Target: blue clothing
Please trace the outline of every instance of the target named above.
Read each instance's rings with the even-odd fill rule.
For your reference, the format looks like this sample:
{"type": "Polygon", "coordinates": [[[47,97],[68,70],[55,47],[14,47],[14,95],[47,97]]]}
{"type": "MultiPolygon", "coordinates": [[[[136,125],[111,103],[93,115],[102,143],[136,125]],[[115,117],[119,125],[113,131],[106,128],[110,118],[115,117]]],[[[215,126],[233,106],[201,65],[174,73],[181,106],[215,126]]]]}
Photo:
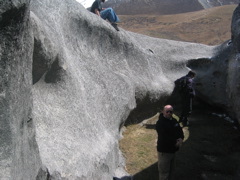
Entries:
{"type": "Polygon", "coordinates": [[[97,9],[100,13],[101,18],[105,20],[107,19],[110,23],[116,23],[120,21],[118,17],[112,8],[110,8],[102,9],[101,0],[95,0],[91,7],[91,12],[94,13],[95,13],[95,9],[97,9]]]}
{"type": "Polygon", "coordinates": [[[108,21],[112,23],[116,23],[120,21],[118,17],[112,8],[107,8],[101,11],[100,10],[101,19],[102,17],[105,21],[107,19],[108,21]]]}

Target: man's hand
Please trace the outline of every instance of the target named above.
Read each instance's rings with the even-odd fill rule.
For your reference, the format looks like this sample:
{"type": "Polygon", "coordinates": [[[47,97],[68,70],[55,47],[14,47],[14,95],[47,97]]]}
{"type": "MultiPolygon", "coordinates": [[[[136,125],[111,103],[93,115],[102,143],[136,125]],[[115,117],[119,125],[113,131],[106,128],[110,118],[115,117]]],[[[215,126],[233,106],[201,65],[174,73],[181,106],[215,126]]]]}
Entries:
{"type": "Polygon", "coordinates": [[[176,143],[176,147],[181,147],[183,142],[183,140],[184,139],[181,138],[177,139],[176,143]]]}
{"type": "Polygon", "coordinates": [[[99,17],[100,15],[100,13],[98,9],[95,9],[95,15],[96,13],[99,17]]]}

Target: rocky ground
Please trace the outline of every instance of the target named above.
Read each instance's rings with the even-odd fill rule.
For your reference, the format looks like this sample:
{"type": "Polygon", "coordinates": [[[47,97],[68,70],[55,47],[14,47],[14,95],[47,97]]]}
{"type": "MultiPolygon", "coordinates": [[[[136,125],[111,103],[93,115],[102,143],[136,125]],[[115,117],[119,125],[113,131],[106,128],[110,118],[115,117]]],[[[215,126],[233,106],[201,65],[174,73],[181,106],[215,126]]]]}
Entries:
{"type": "MultiPolygon", "coordinates": [[[[177,154],[176,169],[176,180],[229,180],[240,179],[240,132],[234,125],[231,119],[224,117],[222,112],[210,108],[204,105],[205,106],[197,106],[192,114],[189,127],[183,128],[186,137],[183,146],[177,154]]],[[[154,129],[154,124],[157,118],[155,117],[140,125],[133,125],[137,127],[127,128],[125,132],[126,136],[121,143],[123,151],[127,160],[127,164],[126,169],[134,176],[134,180],[158,180],[157,162],[155,150],[156,150],[156,133],[154,129]],[[128,144],[128,151],[124,142],[130,141],[135,138],[135,142],[139,143],[138,140],[139,136],[142,142],[142,145],[137,145],[133,142],[128,144]],[[138,152],[144,150],[139,150],[144,145],[148,146],[148,152],[138,152]],[[149,139],[150,145],[144,143],[144,136],[146,136],[146,143],[149,139]],[[152,138],[147,138],[152,133],[152,138]],[[142,163],[137,160],[137,159],[141,159],[142,163]],[[144,156],[143,160],[140,156],[144,156]],[[135,156],[135,160],[131,158],[135,156]],[[140,169],[136,168],[140,165],[140,169]],[[130,153],[129,151],[136,151],[130,153]],[[151,160],[149,162],[145,159],[151,160]]]]}

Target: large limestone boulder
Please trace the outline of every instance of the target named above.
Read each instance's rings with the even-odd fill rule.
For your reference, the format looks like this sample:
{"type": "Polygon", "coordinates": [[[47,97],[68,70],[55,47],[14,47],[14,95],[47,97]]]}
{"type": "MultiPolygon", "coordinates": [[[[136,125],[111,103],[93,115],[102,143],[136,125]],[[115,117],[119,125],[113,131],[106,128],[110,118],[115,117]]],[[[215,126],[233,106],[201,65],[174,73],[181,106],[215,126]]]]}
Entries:
{"type": "Polygon", "coordinates": [[[131,111],[136,107],[136,102],[141,102],[146,98],[151,102],[164,103],[159,100],[169,97],[174,86],[174,80],[188,72],[186,65],[188,60],[211,57],[213,47],[197,44],[172,41],[152,38],[124,31],[117,32],[110,24],[97,16],[84,9],[81,5],[74,1],[67,1],[57,0],[53,1],[41,0],[31,1],[31,14],[34,39],[33,64],[33,112],[36,125],[36,136],[42,163],[46,166],[51,177],[59,179],[63,178],[70,179],[110,179],[114,176],[120,176],[118,168],[123,166],[118,146],[119,130],[131,111]]]}
{"type": "MultiPolygon", "coordinates": [[[[123,170],[124,162],[118,146],[118,141],[121,135],[120,129],[127,119],[136,120],[157,112],[157,108],[164,104],[171,94],[174,88],[174,81],[188,72],[188,66],[197,71],[198,75],[196,79],[199,96],[211,104],[228,106],[227,95],[226,91],[230,76],[224,77],[227,73],[224,69],[227,65],[226,61],[234,43],[227,42],[220,46],[214,47],[198,44],[152,38],[122,30],[118,32],[107,22],[83,8],[80,4],[73,0],[37,0],[31,1],[29,13],[29,1],[13,1],[4,2],[0,9],[1,16],[0,23],[5,22],[6,26],[0,28],[0,35],[2,40],[0,44],[1,67],[1,104],[0,108],[1,116],[1,150],[0,173],[4,179],[73,179],[90,180],[94,179],[109,180],[114,176],[121,177],[128,174],[123,170]],[[208,87],[212,94],[208,94],[208,87]],[[224,89],[217,89],[216,86],[224,89]],[[214,74],[214,79],[210,81],[214,74]]],[[[236,93],[232,84],[230,89],[236,93]]]]}
{"type": "Polygon", "coordinates": [[[32,117],[32,109],[33,105],[32,96],[32,64],[33,38],[30,33],[29,14],[29,1],[27,0],[20,1],[0,1],[0,75],[0,153],[0,179],[4,180],[17,179],[35,179],[38,170],[41,164],[38,151],[38,147],[35,138],[35,132],[34,121],[32,117]]]}
{"type": "Polygon", "coordinates": [[[188,62],[188,67],[189,67],[195,71],[196,71],[197,75],[194,82],[195,82],[195,87],[197,92],[197,96],[207,103],[220,108],[227,109],[228,105],[227,89],[228,75],[228,70],[227,72],[229,59],[231,56],[231,51],[233,47],[233,45],[230,40],[222,44],[222,45],[215,47],[214,52],[213,50],[214,56],[211,57],[206,59],[204,58],[196,60],[192,60],[188,62]]]}

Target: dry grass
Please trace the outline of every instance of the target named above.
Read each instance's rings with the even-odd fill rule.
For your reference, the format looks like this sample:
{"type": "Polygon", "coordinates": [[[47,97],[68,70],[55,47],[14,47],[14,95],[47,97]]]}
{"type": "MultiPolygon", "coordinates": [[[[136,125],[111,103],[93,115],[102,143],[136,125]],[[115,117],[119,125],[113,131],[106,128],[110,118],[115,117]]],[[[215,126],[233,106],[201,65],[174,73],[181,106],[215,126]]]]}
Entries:
{"type": "Polygon", "coordinates": [[[126,30],[143,34],[154,37],[174,40],[192,42],[205,44],[210,45],[218,45],[231,38],[231,20],[233,12],[237,5],[228,5],[195,12],[186,13],[174,15],[163,15],[159,16],[151,15],[125,15],[120,16],[121,22],[119,26],[126,30]]]}
{"type": "Polygon", "coordinates": [[[134,174],[140,171],[141,171],[157,161],[156,145],[157,135],[151,124],[154,125],[158,117],[158,115],[157,115],[152,118],[148,120],[147,121],[149,128],[147,128],[147,126],[142,124],[138,124],[127,126],[125,131],[124,133],[124,137],[120,142],[120,146],[122,151],[125,156],[126,160],[126,169],[130,174],[134,174]]]}

